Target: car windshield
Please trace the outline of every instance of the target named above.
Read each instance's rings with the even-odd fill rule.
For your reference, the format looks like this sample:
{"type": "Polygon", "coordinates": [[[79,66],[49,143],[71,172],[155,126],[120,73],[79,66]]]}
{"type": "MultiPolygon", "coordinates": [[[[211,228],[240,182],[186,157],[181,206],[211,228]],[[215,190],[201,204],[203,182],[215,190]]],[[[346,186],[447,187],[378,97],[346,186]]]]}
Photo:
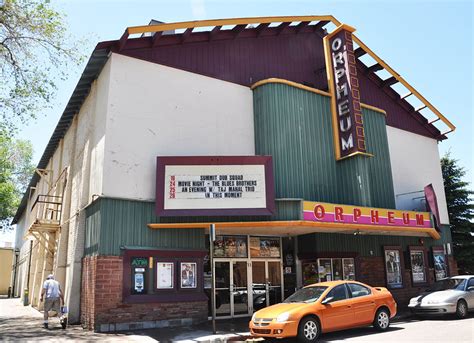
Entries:
{"type": "Polygon", "coordinates": [[[299,290],[292,295],[286,299],[285,298],[284,303],[289,303],[300,302],[309,303],[314,302],[319,299],[322,294],[327,288],[328,287],[322,286],[315,286],[311,287],[307,287],[299,290]]]}
{"type": "Polygon", "coordinates": [[[447,290],[464,290],[465,282],[466,284],[466,279],[447,279],[439,281],[438,281],[433,284],[427,291],[431,292],[447,290]]]}

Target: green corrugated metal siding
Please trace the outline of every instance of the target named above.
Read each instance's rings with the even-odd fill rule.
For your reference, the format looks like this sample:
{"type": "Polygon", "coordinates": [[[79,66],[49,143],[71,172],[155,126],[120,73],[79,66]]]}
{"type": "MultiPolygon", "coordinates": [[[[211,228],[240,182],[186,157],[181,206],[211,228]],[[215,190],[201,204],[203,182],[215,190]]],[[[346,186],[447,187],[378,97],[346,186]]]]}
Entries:
{"type": "Polygon", "coordinates": [[[89,206],[86,210],[85,245],[85,254],[88,255],[95,254],[98,250],[100,239],[101,217],[100,205],[100,201],[96,201],[89,206]]]}
{"type": "Polygon", "coordinates": [[[205,249],[205,238],[203,229],[180,229],[179,231],[170,229],[150,230],[146,224],[159,222],[155,214],[155,204],[151,202],[124,200],[102,198],[86,210],[86,240],[85,253],[88,255],[94,254],[105,255],[120,255],[120,247],[131,246],[166,249],[187,249],[200,250],[205,249]],[[97,220],[96,216],[99,216],[101,220],[97,220]]]}
{"type": "Polygon", "coordinates": [[[337,162],[334,157],[334,146],[329,97],[323,96],[283,84],[266,84],[254,89],[254,110],[256,155],[273,155],[276,198],[293,198],[368,206],[394,208],[394,196],[384,116],[374,111],[363,110],[368,150],[374,153],[376,157],[369,158],[360,156],[337,162]]]}
{"type": "Polygon", "coordinates": [[[383,256],[383,246],[401,246],[403,251],[407,251],[409,245],[420,246],[420,237],[424,242],[423,246],[429,248],[433,246],[441,246],[445,243],[451,242],[451,239],[442,237],[439,241],[428,237],[395,236],[381,235],[357,235],[343,234],[317,233],[313,234],[303,235],[298,237],[298,249],[300,253],[346,252],[354,252],[366,257],[371,256],[383,256]]]}
{"type": "Polygon", "coordinates": [[[254,98],[255,143],[257,155],[273,155],[276,198],[300,198],[311,200],[317,199],[334,202],[338,200],[337,188],[336,165],[333,152],[331,121],[328,110],[330,105],[329,98],[288,86],[277,84],[268,84],[254,89],[254,98]]]}
{"type": "Polygon", "coordinates": [[[151,202],[104,198],[100,198],[86,209],[86,228],[85,255],[120,255],[120,247],[129,246],[147,248],[174,249],[195,249],[199,250],[205,248],[204,229],[167,229],[151,230],[146,225],[152,223],[208,222],[245,221],[290,220],[298,220],[301,216],[301,200],[295,200],[276,201],[276,213],[272,216],[220,217],[157,217],[155,213],[155,203],[151,202]]]}

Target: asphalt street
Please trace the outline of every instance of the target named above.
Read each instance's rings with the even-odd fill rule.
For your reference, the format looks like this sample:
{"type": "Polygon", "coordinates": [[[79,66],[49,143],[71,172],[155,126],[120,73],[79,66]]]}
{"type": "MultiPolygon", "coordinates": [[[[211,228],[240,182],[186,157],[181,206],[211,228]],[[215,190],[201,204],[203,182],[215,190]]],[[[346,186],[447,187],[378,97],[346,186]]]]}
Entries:
{"type": "Polygon", "coordinates": [[[372,327],[360,328],[325,334],[320,336],[320,342],[330,342],[334,343],[339,342],[375,342],[379,343],[398,342],[409,343],[432,342],[449,343],[447,342],[466,343],[474,343],[474,314],[468,318],[463,320],[459,320],[451,318],[435,318],[419,320],[417,319],[392,323],[388,331],[382,333],[375,331],[372,327]]]}

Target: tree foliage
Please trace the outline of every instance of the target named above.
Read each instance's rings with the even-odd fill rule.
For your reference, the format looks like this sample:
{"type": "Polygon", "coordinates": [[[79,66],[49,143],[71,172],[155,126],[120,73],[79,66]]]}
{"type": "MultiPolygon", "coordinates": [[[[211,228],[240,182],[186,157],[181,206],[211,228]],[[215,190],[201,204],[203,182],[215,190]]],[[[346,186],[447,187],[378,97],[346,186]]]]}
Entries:
{"type": "Polygon", "coordinates": [[[29,141],[21,140],[15,140],[10,137],[5,130],[0,130],[0,230],[4,231],[11,228],[9,224],[17,209],[22,195],[25,191],[28,185],[30,177],[34,171],[34,167],[31,162],[33,153],[32,145],[29,141]]]}
{"type": "Polygon", "coordinates": [[[51,100],[56,88],[56,84],[60,79],[64,79],[71,63],[79,63],[83,57],[78,53],[77,45],[70,44],[71,40],[66,35],[66,27],[63,15],[53,9],[49,1],[33,0],[0,0],[0,126],[12,129],[31,118],[35,118],[40,110],[51,105],[51,100]]]}
{"type": "Polygon", "coordinates": [[[474,274],[474,214],[474,204],[471,197],[474,192],[468,189],[469,183],[462,180],[465,175],[465,170],[458,165],[458,161],[451,158],[448,152],[441,160],[442,171],[449,217],[450,222],[454,248],[454,255],[461,273],[474,274]]]}

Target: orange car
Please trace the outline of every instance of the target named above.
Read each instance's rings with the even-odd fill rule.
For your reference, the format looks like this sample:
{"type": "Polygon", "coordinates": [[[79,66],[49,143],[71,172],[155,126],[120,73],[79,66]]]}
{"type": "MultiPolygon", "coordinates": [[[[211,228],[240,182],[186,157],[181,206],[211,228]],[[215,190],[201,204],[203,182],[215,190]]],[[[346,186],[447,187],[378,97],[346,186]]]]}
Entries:
{"type": "Polygon", "coordinates": [[[389,327],[390,319],[395,316],[398,307],[391,294],[385,287],[372,287],[356,281],[330,281],[309,285],[299,290],[289,297],[282,303],[265,308],[255,312],[249,324],[251,335],[262,337],[284,338],[297,336],[301,342],[315,342],[321,333],[340,330],[362,326],[373,325],[377,329],[383,331],[389,327]]]}

